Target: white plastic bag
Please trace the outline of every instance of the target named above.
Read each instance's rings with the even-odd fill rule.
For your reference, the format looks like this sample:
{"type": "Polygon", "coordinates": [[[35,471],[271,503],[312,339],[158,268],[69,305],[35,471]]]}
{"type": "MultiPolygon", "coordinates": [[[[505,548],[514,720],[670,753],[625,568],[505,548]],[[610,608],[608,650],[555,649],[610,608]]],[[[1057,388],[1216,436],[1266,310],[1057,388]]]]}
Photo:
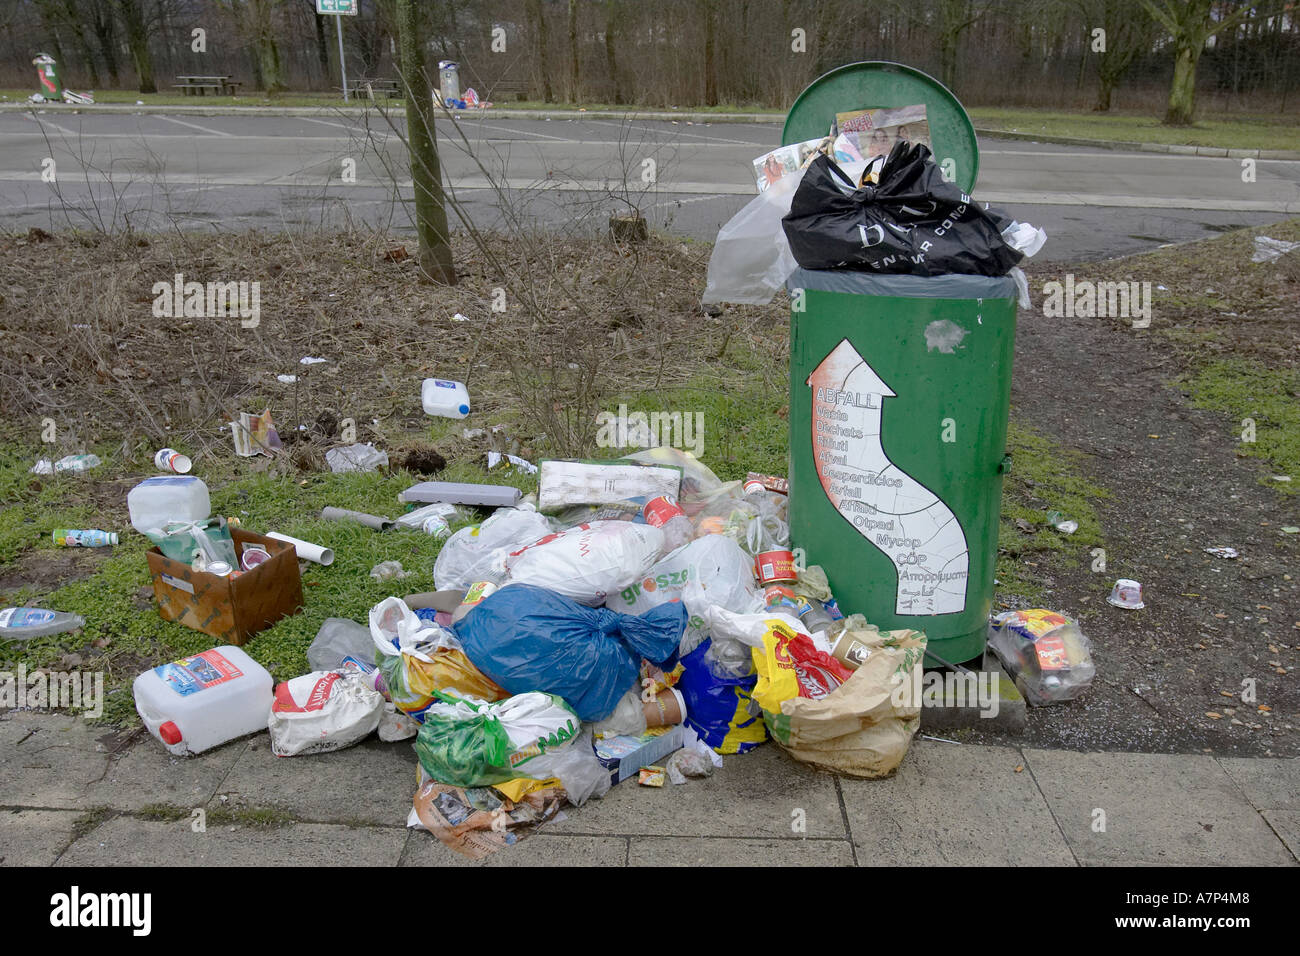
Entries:
{"type": "Polygon", "coordinates": [[[652,526],[623,521],[594,521],[548,536],[510,554],[506,559],[506,584],[523,583],[545,588],[587,605],[596,606],[644,576],[659,557],[664,543],[663,531],[652,526]]]}
{"type": "Polygon", "coordinates": [[[435,585],[438,590],[468,590],[473,583],[486,580],[499,585],[504,577],[504,560],[510,552],[526,546],[551,533],[551,528],[546,518],[529,505],[516,508],[499,508],[481,524],[459,530],[444,543],[435,561],[434,570],[435,585]]]}
{"type": "Polygon", "coordinates": [[[721,534],[710,534],[689,543],[652,566],[643,578],[633,582],[607,599],[606,607],[617,612],[640,615],[652,608],[676,599],[683,600],[690,616],[678,651],[685,656],[707,637],[702,614],[709,605],[718,605],[734,612],[758,612],[764,605],[762,595],[754,586],[753,561],[735,541],[721,534]]]}
{"type": "Polygon", "coordinates": [[[426,662],[432,661],[432,653],[441,646],[464,652],[461,643],[451,631],[432,622],[419,618],[401,598],[390,596],[373,607],[369,615],[371,637],[375,644],[385,656],[407,654],[426,662]]]}
{"type": "Polygon", "coordinates": [[[800,169],[780,179],[743,208],[719,230],[709,264],[706,289],[701,300],[703,304],[726,302],[745,304],[768,304],[798,266],[790,249],[780,220],[789,213],[794,194],[806,170],[800,169]]]}
{"type": "Polygon", "coordinates": [[[737,613],[713,604],[702,611],[703,626],[712,640],[705,659],[718,676],[747,676],[753,669],[752,649],[763,651],[763,636],[770,628],[769,622],[775,619],[795,632],[809,637],[818,650],[829,653],[830,649],[824,634],[811,634],[798,618],[773,611],[762,611],[754,613],[737,613]]]}
{"type": "Polygon", "coordinates": [[[384,711],[384,697],[372,688],[365,676],[319,671],[297,677],[276,686],[268,724],[273,751],[278,757],[321,753],[345,748],[361,741],[378,727],[384,711]]]}

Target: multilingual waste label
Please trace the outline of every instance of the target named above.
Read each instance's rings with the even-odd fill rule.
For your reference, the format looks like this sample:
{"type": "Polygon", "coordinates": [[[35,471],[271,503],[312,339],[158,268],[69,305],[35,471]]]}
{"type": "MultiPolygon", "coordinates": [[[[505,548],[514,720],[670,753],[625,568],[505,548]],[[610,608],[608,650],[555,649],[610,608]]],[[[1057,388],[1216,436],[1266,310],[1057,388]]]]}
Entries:
{"type": "Polygon", "coordinates": [[[883,400],[897,396],[845,338],[821,362],[805,382],[812,390],[812,446],[818,479],[833,507],[867,540],[887,556],[897,571],[896,613],[902,615],[937,615],[961,612],[965,607],[970,558],[964,532],[954,513],[938,496],[887,458],[882,442],[883,400]]]}

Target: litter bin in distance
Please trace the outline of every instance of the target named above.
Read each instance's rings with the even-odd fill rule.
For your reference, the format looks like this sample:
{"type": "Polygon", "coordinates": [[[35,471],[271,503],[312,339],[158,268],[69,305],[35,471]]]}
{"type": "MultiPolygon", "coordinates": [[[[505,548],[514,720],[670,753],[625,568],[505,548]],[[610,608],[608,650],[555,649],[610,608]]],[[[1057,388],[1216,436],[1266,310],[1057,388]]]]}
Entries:
{"type": "Polygon", "coordinates": [[[453,61],[439,61],[439,93],[444,104],[460,99],[458,64],[453,61]]]}
{"type": "MultiPolygon", "coordinates": [[[[797,270],[786,283],[792,297],[790,364],[790,526],[792,545],[803,550],[806,563],[823,565],[840,608],[884,629],[913,628],[926,632],[932,652],[952,662],[968,661],[983,654],[992,604],[1015,328],[1017,293],[1012,277],[886,275],[855,270],[797,270]]],[[[786,123],[785,144],[825,135],[835,112],[926,103],[934,158],[954,158],[957,184],[969,192],[979,165],[973,128],[960,104],[936,80],[897,64],[860,63],[840,68],[814,82],[797,100],[786,123]]]]}

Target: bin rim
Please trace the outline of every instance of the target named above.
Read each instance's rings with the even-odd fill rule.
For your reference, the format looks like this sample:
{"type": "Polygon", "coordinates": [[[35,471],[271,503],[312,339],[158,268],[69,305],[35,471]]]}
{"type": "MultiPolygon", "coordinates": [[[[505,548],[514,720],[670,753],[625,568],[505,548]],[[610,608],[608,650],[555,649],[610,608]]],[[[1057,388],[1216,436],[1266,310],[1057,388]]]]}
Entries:
{"type": "MultiPolygon", "coordinates": [[[[790,135],[791,121],[803,103],[821,87],[847,75],[867,70],[904,75],[924,86],[928,86],[937,97],[955,110],[951,118],[956,121],[968,138],[971,155],[970,171],[959,170],[957,181],[965,193],[971,193],[978,178],[979,166],[979,146],[973,123],[961,102],[942,82],[921,70],[895,61],[883,60],[861,60],[831,69],[808,84],[798,95],[788,111],[782,132],[782,146],[803,141],[790,135]]],[[[927,117],[933,142],[933,121],[927,117]]],[[[856,108],[849,106],[845,110],[856,108]]]]}

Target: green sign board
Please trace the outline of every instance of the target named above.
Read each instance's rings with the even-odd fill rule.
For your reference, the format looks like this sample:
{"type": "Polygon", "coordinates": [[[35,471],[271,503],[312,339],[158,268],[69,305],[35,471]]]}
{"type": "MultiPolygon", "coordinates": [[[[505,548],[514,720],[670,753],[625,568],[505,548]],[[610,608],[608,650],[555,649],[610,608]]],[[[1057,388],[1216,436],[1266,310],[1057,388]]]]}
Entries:
{"type": "Polygon", "coordinates": [[[323,15],[358,15],[359,0],[316,0],[316,13],[323,15]]]}

